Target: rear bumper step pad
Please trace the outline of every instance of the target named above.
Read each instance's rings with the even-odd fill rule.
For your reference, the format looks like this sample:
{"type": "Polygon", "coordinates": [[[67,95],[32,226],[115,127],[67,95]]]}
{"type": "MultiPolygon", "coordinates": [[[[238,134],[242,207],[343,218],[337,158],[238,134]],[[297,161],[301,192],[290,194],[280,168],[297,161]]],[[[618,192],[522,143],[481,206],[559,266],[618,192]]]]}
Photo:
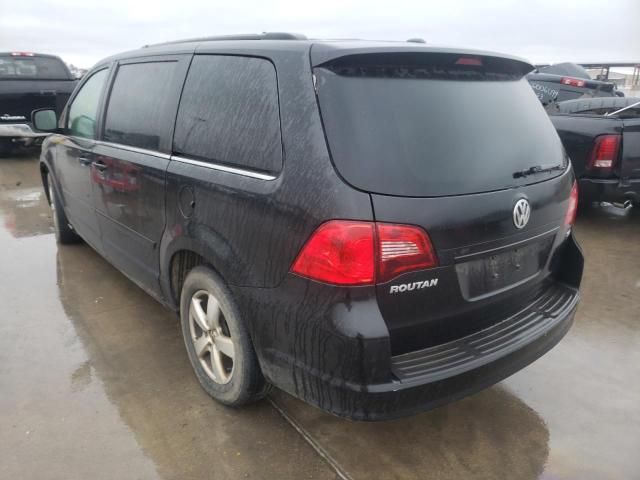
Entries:
{"type": "Polygon", "coordinates": [[[538,298],[524,309],[503,321],[463,338],[435,346],[399,355],[392,357],[392,373],[403,383],[422,383],[426,380],[431,382],[461,374],[487,364],[511,353],[543,336],[566,317],[576,306],[580,296],[577,291],[567,286],[556,283],[549,288],[538,298]]]}

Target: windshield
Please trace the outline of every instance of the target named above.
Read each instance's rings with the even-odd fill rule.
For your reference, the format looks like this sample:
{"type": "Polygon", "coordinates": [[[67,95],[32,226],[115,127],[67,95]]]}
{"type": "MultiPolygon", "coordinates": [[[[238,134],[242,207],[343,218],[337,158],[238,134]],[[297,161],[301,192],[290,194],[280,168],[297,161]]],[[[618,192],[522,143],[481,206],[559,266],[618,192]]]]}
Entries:
{"type": "Polygon", "coordinates": [[[66,67],[62,61],[56,58],[46,57],[0,56],[0,79],[35,79],[58,80],[66,80],[71,78],[66,67]]]}
{"type": "Polygon", "coordinates": [[[345,69],[315,68],[319,102],[332,158],[340,174],[352,185],[366,191],[399,196],[443,196],[492,191],[544,180],[561,174],[561,170],[555,169],[523,176],[513,175],[536,166],[566,166],[566,161],[562,145],[547,115],[526,80],[502,75],[450,75],[444,70],[416,71],[384,67],[372,72],[367,68],[345,69]]]}

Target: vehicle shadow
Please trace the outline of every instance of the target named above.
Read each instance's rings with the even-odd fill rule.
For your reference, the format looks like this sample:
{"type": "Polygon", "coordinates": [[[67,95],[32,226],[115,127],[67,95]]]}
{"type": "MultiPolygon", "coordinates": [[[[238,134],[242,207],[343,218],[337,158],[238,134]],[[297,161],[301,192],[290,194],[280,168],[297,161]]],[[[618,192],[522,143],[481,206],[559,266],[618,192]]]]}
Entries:
{"type": "Polygon", "coordinates": [[[72,325],[72,341],[78,340],[87,353],[87,361],[81,363],[69,377],[69,389],[75,393],[98,382],[146,456],[153,461],[160,478],[179,479],[213,478],[228,479],[262,478],[294,479],[301,478],[334,479],[334,473],[266,401],[240,410],[225,407],[211,400],[199,386],[190,366],[176,317],[128,280],[85,244],[58,247],[56,262],[58,293],[65,313],[72,325]]]}

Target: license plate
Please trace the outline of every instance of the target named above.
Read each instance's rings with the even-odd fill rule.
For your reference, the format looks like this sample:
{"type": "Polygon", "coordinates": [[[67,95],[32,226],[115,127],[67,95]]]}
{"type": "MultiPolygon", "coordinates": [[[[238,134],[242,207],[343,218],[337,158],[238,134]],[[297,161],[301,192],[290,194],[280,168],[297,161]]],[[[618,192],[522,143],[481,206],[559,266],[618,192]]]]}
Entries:
{"type": "Polygon", "coordinates": [[[460,263],[456,265],[459,281],[465,298],[472,299],[516,284],[533,276],[543,268],[547,260],[552,243],[553,237],[530,244],[494,254],[489,254],[480,258],[460,263]]]}

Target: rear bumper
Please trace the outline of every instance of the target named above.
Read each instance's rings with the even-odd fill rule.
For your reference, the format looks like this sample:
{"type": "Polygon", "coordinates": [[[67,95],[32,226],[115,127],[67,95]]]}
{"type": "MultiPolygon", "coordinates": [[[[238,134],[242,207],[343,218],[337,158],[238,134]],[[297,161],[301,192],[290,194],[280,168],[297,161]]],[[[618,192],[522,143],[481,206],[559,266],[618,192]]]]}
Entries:
{"type": "Polygon", "coordinates": [[[564,322],[568,322],[577,305],[578,299],[577,292],[563,285],[555,285],[547,290],[531,304],[521,311],[499,323],[463,338],[450,342],[432,347],[392,357],[392,371],[403,385],[426,383],[432,383],[480,368],[534,343],[564,322]]]}
{"type": "Polygon", "coordinates": [[[34,131],[30,124],[24,123],[16,123],[14,124],[0,124],[0,138],[9,138],[18,140],[26,145],[40,142],[49,134],[34,131]]]}
{"type": "Polygon", "coordinates": [[[325,381],[314,372],[306,371],[303,375],[316,377],[311,381],[306,381],[312,388],[292,393],[317,406],[339,416],[356,420],[375,421],[391,419],[422,412],[462,398],[498,382],[527,366],[555,346],[564,336],[572,324],[579,299],[578,291],[562,285],[557,285],[546,295],[517,314],[490,328],[453,342],[391,358],[393,380],[386,383],[359,385],[346,383],[339,385],[332,381],[325,381]]]}
{"type": "Polygon", "coordinates": [[[622,184],[618,179],[605,179],[581,178],[579,181],[579,188],[581,199],[585,201],[618,202],[621,203],[630,200],[636,202],[640,201],[640,179],[622,184]]]}

